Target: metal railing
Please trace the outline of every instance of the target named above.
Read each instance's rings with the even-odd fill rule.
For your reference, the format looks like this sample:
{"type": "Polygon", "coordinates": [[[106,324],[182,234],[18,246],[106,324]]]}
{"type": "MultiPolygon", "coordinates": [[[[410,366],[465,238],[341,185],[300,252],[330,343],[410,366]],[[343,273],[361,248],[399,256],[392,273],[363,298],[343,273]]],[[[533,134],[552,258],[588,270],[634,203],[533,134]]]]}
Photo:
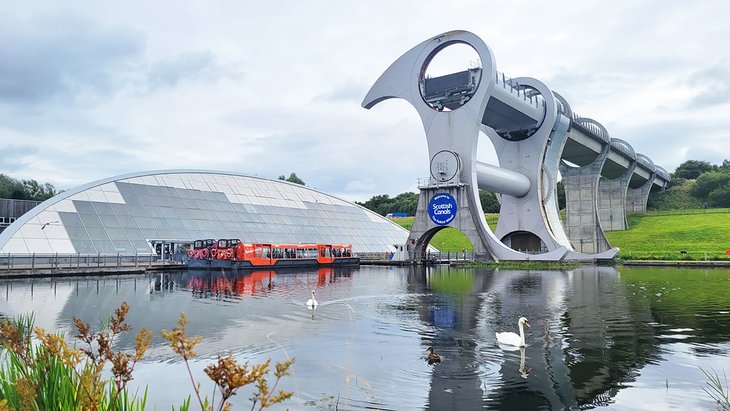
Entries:
{"type": "MultiPolygon", "coordinates": [[[[492,259],[485,253],[476,253],[472,251],[460,252],[462,251],[440,252],[431,252],[427,252],[425,260],[432,263],[470,262],[471,261],[487,261],[492,259]]],[[[362,253],[354,253],[354,256],[360,258],[361,261],[387,261],[392,259],[395,254],[390,252],[364,252],[362,253]]]]}
{"type": "Polygon", "coordinates": [[[167,256],[163,261],[157,254],[146,254],[124,255],[120,254],[112,255],[98,253],[94,254],[61,254],[57,253],[51,254],[31,253],[33,254],[0,254],[0,270],[23,270],[50,269],[64,269],[100,267],[142,267],[163,264],[183,264],[187,256],[177,255],[167,256]]]}

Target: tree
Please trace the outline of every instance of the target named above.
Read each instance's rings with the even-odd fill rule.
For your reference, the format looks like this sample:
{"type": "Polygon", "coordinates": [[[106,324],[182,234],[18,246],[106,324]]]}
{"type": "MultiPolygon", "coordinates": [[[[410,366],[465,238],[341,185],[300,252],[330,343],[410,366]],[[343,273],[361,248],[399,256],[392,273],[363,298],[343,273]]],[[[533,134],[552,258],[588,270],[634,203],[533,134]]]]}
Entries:
{"type": "Polygon", "coordinates": [[[648,201],[647,208],[654,210],[670,210],[703,208],[704,202],[696,198],[690,194],[696,180],[685,180],[682,185],[672,186],[671,188],[657,192],[651,192],[648,201]]]}
{"type": "Polygon", "coordinates": [[[707,161],[693,160],[688,160],[681,164],[680,164],[672,175],[672,178],[697,179],[700,175],[706,172],[713,171],[717,171],[717,166],[713,165],[707,161]]]}
{"type": "Polygon", "coordinates": [[[730,207],[730,182],[722,187],[716,189],[711,192],[708,196],[708,205],[711,207],[730,207]]]}
{"type": "Polygon", "coordinates": [[[46,183],[42,185],[33,179],[20,181],[4,174],[0,174],[0,198],[27,200],[42,201],[52,197],[58,193],[53,185],[46,183]]]}
{"type": "Polygon", "coordinates": [[[711,193],[716,190],[728,185],[730,182],[730,172],[713,172],[705,172],[699,176],[696,181],[690,192],[694,197],[706,202],[711,193]]]}
{"type": "Polygon", "coordinates": [[[500,209],[500,204],[497,198],[495,193],[485,190],[479,189],[479,197],[483,212],[488,213],[499,213],[500,209]]]}
{"type": "Polygon", "coordinates": [[[719,166],[719,170],[722,171],[730,171],[730,160],[726,159],[724,159],[722,165],[719,166]]]}
{"type": "Polygon", "coordinates": [[[556,186],[557,194],[558,206],[560,210],[565,209],[566,207],[566,196],[564,182],[563,184],[562,180],[557,182],[557,188],[556,186]]]}
{"type": "Polygon", "coordinates": [[[282,180],[302,185],[306,185],[304,181],[299,178],[293,171],[289,176],[288,178],[284,176],[286,175],[280,175],[277,179],[282,180]]]}
{"type": "Polygon", "coordinates": [[[410,192],[406,192],[400,194],[394,198],[390,198],[387,194],[374,196],[362,203],[356,202],[358,204],[372,211],[384,216],[389,213],[402,212],[408,215],[415,215],[417,208],[419,196],[417,193],[410,192]]]}

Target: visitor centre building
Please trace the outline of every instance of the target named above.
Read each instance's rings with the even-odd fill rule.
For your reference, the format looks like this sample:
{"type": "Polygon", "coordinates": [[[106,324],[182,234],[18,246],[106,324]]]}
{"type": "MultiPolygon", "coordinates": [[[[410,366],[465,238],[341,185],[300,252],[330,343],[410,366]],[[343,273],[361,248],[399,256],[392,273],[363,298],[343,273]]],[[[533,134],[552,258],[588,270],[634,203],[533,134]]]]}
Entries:
{"type": "Polygon", "coordinates": [[[388,219],[358,205],[299,184],[228,172],[205,170],[167,170],[135,173],[100,180],[66,191],[38,205],[22,216],[0,233],[0,255],[56,254],[133,255],[176,253],[197,239],[237,239],[249,243],[307,243],[352,244],[354,253],[381,253],[394,251],[394,246],[406,243],[409,232],[388,219]]]}

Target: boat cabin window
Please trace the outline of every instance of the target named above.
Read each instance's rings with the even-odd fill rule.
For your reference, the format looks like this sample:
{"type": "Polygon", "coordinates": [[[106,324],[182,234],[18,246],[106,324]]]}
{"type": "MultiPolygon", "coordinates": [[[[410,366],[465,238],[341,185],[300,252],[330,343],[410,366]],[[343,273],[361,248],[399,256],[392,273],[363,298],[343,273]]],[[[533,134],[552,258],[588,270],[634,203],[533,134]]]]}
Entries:
{"type": "Polygon", "coordinates": [[[255,247],[255,257],[259,258],[268,259],[270,258],[270,248],[261,246],[260,245],[255,247]]]}

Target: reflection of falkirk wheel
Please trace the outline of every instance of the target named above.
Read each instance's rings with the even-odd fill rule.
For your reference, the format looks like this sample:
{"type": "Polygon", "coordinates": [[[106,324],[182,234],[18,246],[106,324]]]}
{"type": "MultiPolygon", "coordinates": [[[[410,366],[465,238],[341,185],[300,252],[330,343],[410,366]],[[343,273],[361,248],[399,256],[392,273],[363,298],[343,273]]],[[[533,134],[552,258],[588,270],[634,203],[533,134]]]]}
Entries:
{"type": "Polygon", "coordinates": [[[612,249],[599,254],[586,254],[575,251],[568,238],[559,217],[556,195],[558,169],[570,122],[570,118],[558,114],[558,108],[566,104],[542,83],[532,78],[506,80],[497,74],[494,58],[488,46],[474,34],[466,31],[452,31],[425,41],[404,54],[385,71],[373,86],[363,101],[363,107],[369,108],[388,98],[401,98],[410,102],[420,115],[425,130],[429,152],[431,177],[428,184],[421,187],[418,209],[407,245],[413,261],[423,261],[429,241],[435,233],[446,227],[453,227],[465,234],[472,244],[476,255],[496,260],[591,261],[614,258],[618,250],[612,249]],[[448,46],[459,43],[471,46],[478,54],[483,66],[433,79],[425,78],[426,69],[436,54],[448,46]],[[487,189],[501,194],[501,208],[497,229],[493,233],[486,223],[479,199],[479,188],[487,189]],[[476,156],[480,129],[490,138],[498,155],[500,167],[478,162],[476,156]]]}

